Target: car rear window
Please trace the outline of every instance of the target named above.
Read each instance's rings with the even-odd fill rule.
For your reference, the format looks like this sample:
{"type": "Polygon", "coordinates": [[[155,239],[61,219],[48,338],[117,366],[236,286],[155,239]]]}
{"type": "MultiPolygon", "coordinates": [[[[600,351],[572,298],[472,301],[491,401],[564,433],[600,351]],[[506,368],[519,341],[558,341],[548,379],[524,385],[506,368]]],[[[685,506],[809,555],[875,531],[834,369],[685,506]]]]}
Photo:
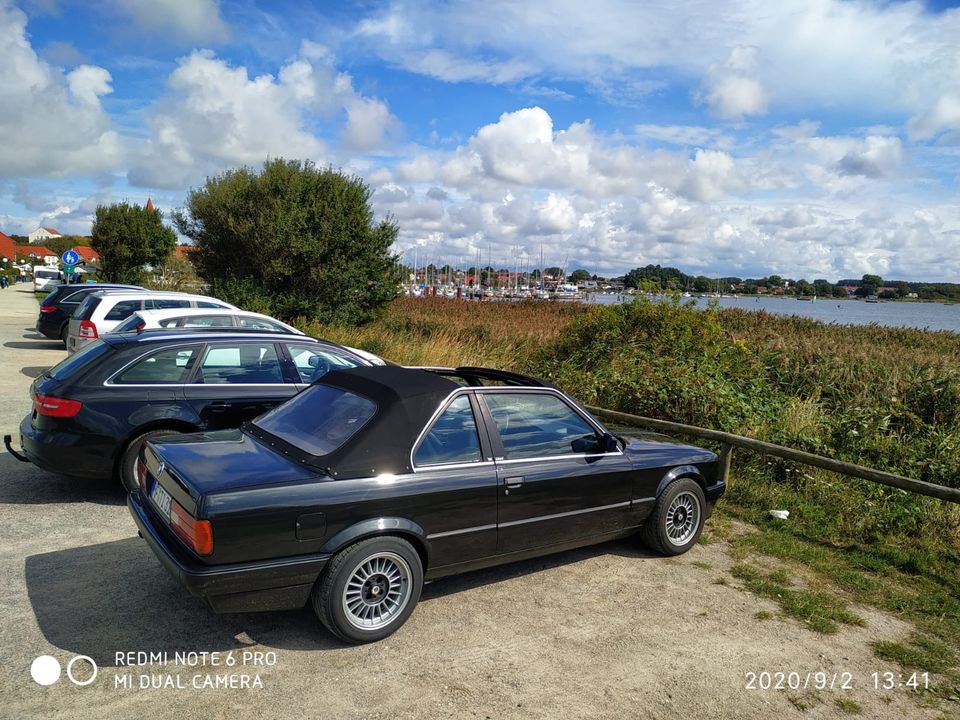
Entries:
{"type": "Polygon", "coordinates": [[[331,386],[319,384],[311,387],[290,400],[256,419],[254,425],[266,432],[277,437],[314,456],[328,455],[341,447],[375,414],[376,404],[365,397],[331,386]]]}
{"type": "Polygon", "coordinates": [[[135,313],[122,322],[116,327],[114,328],[112,332],[117,333],[122,333],[135,331],[143,320],[139,315],[135,313]]]}
{"type": "Polygon", "coordinates": [[[48,371],[48,375],[57,380],[65,380],[89,364],[97,361],[110,351],[110,346],[100,340],[84,345],[81,350],[68,357],[48,371]]]}
{"type": "Polygon", "coordinates": [[[101,302],[102,298],[91,295],[87,297],[75,311],[73,317],[82,320],[89,320],[101,302]]]}

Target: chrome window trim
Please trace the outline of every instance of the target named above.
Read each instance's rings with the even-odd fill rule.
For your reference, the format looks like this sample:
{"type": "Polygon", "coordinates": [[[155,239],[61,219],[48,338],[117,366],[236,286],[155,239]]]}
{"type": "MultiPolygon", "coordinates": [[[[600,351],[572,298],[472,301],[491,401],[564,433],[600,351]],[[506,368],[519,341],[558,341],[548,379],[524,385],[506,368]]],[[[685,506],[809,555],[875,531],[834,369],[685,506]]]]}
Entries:
{"type": "MultiPolygon", "coordinates": [[[[598,434],[608,434],[608,431],[590,416],[584,414],[576,404],[561,391],[554,388],[522,386],[499,386],[495,387],[478,387],[473,389],[478,392],[489,393],[507,394],[515,390],[522,390],[524,394],[551,394],[557,396],[564,404],[596,430],[598,434]]],[[[498,464],[544,461],[573,458],[601,457],[611,455],[624,455],[624,451],[618,447],[616,451],[592,453],[572,453],[560,455],[542,457],[509,459],[503,458],[494,458],[498,464]]],[[[498,427],[493,429],[499,433],[498,427]]]]}
{"type": "MultiPolygon", "coordinates": [[[[184,382],[160,383],[149,384],[145,383],[136,384],[116,383],[112,382],[114,378],[139,361],[153,354],[172,349],[170,345],[159,348],[154,348],[139,355],[135,358],[110,375],[103,383],[103,387],[153,387],[180,386],[188,384],[184,382]]],[[[206,344],[203,340],[174,346],[176,348],[183,348],[202,347],[206,344]]]]}
{"type": "MultiPolygon", "coordinates": [[[[414,473],[418,472],[418,468],[414,461],[414,456],[418,447],[434,424],[450,404],[455,400],[457,395],[462,394],[468,397],[473,388],[458,387],[454,390],[441,402],[417,437],[410,451],[410,467],[414,473]]],[[[476,467],[493,464],[493,460],[484,460],[483,453],[483,445],[480,438],[479,423],[471,405],[470,409],[474,417],[475,428],[481,451],[481,459],[475,462],[459,463],[443,463],[420,466],[419,471],[430,470],[438,468],[451,470],[453,466],[476,467]]]]}

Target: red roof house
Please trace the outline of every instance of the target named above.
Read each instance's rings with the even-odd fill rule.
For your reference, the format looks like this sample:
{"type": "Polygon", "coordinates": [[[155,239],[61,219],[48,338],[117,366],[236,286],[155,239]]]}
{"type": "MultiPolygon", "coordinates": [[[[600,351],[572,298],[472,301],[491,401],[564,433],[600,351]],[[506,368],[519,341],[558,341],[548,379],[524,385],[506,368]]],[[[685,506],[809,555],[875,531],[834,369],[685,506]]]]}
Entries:
{"type": "Polygon", "coordinates": [[[14,240],[0,231],[0,258],[5,258],[10,262],[14,262],[18,253],[19,246],[13,241],[14,240]]]}
{"type": "Polygon", "coordinates": [[[84,246],[79,246],[72,249],[80,256],[81,260],[87,263],[95,262],[99,261],[101,256],[97,251],[90,247],[84,246]]]}

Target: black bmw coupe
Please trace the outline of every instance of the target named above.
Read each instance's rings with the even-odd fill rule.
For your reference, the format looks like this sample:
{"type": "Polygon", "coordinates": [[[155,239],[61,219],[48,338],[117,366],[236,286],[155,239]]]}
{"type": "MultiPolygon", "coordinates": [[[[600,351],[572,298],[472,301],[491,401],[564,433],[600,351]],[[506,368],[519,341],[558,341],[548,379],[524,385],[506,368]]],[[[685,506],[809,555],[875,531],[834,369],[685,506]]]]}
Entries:
{"type": "Polygon", "coordinates": [[[298,608],[310,602],[320,620],[343,641],[359,643],[382,639],[404,624],[417,604],[423,581],[641,532],[646,542],[659,552],[674,556],[692,548],[725,485],[715,454],[657,436],[615,437],[573,400],[551,385],[518,375],[479,368],[417,369],[386,366],[330,371],[305,391],[239,429],[156,438],[145,444],[136,470],[140,487],[128,495],[128,505],[140,532],[163,564],[193,593],[205,597],[216,612],[298,608]]]}

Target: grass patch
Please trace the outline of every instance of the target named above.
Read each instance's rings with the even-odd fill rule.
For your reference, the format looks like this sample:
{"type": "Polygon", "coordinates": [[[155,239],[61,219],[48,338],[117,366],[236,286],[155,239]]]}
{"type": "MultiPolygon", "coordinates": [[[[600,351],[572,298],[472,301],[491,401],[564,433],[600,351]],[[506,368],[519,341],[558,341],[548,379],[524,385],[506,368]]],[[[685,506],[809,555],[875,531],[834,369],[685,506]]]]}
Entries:
{"type": "Polygon", "coordinates": [[[712,583],[718,585],[729,585],[729,582],[727,578],[723,576],[718,576],[712,580],[712,583]]]}
{"type": "Polygon", "coordinates": [[[839,697],[834,701],[839,709],[848,714],[861,714],[863,711],[863,706],[857,701],[852,698],[846,697],[839,697]]]}
{"type": "Polygon", "coordinates": [[[914,634],[910,639],[909,644],[886,641],[877,641],[872,644],[875,654],[882,659],[898,663],[905,668],[938,673],[946,672],[957,665],[957,655],[952,649],[943,643],[922,634],[914,634]]]}
{"type": "Polygon", "coordinates": [[[740,562],[731,569],[731,574],[745,583],[745,587],[755,594],[778,602],[785,614],[802,622],[814,631],[825,634],[836,634],[840,624],[863,626],[865,622],[862,618],[850,611],[843,600],[828,592],[788,588],[786,574],[781,570],[770,573],[764,573],[752,566],[740,562]]]}
{"type": "Polygon", "coordinates": [[[694,560],[690,564],[701,569],[709,570],[713,568],[712,564],[706,561],[694,560]]]}
{"type": "Polygon", "coordinates": [[[774,618],[774,614],[764,610],[762,610],[755,613],[754,617],[759,620],[769,620],[774,618]]]}

